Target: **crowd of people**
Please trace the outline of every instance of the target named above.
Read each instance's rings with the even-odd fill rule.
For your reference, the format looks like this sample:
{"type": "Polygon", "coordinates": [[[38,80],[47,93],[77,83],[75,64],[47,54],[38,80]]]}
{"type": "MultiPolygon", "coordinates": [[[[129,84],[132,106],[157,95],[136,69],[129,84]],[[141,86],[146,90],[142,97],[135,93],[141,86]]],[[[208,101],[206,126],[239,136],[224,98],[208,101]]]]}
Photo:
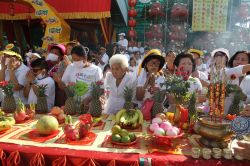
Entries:
{"type": "MultiPolygon", "coordinates": [[[[125,33],[119,34],[120,40],[111,51],[111,55],[108,55],[106,47],[102,46],[97,49],[89,49],[76,42],[69,42],[65,44],[56,44],[49,46],[46,53],[42,54],[35,52],[28,52],[25,57],[20,55],[20,51],[12,44],[7,45],[5,49],[1,51],[1,58],[0,81],[11,81],[14,86],[14,96],[16,100],[21,99],[24,104],[37,103],[37,85],[48,85],[45,92],[49,110],[54,106],[64,106],[66,98],[64,90],[67,85],[77,81],[81,81],[89,85],[95,82],[101,81],[105,84],[103,88],[105,92],[104,113],[110,114],[114,114],[122,108],[125,102],[123,94],[125,86],[133,89],[133,102],[140,108],[143,104],[145,100],[152,98],[155,93],[165,87],[160,85],[165,81],[165,78],[178,72],[186,72],[186,77],[185,81],[190,81],[189,91],[200,94],[210,85],[210,68],[215,66],[221,69],[225,67],[225,75],[229,78],[233,75],[236,77],[230,83],[239,86],[247,97],[245,103],[246,107],[246,111],[249,111],[250,97],[250,53],[247,51],[238,51],[231,56],[227,49],[219,48],[205,55],[203,51],[192,48],[177,54],[175,51],[170,50],[166,52],[158,49],[151,49],[143,47],[139,41],[137,47],[128,47],[128,42],[125,38],[125,33]]],[[[92,98],[89,92],[81,96],[81,101],[86,111],[92,98]]],[[[206,99],[201,95],[199,101],[204,102],[206,99]]],[[[166,96],[165,101],[171,101],[171,96],[166,96]]],[[[243,114],[249,115],[249,112],[243,114]]]]}

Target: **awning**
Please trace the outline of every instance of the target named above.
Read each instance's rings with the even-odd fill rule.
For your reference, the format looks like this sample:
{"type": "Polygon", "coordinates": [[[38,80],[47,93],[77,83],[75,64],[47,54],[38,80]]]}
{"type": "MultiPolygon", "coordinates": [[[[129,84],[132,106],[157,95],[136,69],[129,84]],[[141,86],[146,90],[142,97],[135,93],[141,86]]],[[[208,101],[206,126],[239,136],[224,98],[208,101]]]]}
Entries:
{"type": "MultiPolygon", "coordinates": [[[[58,0],[45,0],[47,3],[54,7],[57,12],[65,19],[98,19],[111,17],[110,11],[111,7],[111,0],[70,0],[66,1],[58,0]]],[[[6,0],[0,1],[0,19],[3,20],[20,20],[27,19],[27,17],[35,18],[39,18],[34,15],[34,9],[28,4],[24,2],[25,3],[14,3],[13,1],[7,2],[6,0]],[[11,16],[11,11],[10,13],[11,8],[13,8],[14,14],[14,16],[11,16]]]]}

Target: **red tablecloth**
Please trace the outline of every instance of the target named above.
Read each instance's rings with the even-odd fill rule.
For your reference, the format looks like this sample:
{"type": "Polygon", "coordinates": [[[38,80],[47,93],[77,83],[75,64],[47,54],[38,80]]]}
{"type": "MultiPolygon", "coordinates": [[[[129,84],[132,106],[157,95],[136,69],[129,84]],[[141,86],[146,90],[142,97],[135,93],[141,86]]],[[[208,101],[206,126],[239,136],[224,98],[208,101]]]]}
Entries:
{"type": "Polygon", "coordinates": [[[229,166],[250,166],[250,161],[246,160],[241,161],[235,160],[223,160],[225,159],[217,160],[213,159],[207,160],[202,159],[196,160],[189,156],[177,155],[171,155],[163,153],[154,153],[146,155],[133,154],[129,153],[118,153],[100,152],[81,150],[76,150],[61,148],[36,147],[32,146],[25,146],[13,144],[0,143],[0,160],[2,160],[2,165],[7,165],[11,166],[15,164],[22,166],[25,165],[43,165],[64,166],[68,165],[87,166],[92,166],[107,165],[111,166],[115,165],[119,166],[123,166],[127,165],[132,166],[139,166],[139,158],[145,158],[145,160],[151,157],[153,166],[192,166],[196,165],[205,166],[218,166],[222,165],[229,166]]]}

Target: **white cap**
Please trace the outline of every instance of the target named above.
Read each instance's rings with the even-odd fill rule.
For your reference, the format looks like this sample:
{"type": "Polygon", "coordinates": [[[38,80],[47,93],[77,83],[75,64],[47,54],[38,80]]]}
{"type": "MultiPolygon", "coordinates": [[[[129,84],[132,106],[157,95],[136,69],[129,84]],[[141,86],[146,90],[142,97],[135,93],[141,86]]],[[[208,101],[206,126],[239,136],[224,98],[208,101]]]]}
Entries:
{"type": "Polygon", "coordinates": [[[125,33],[119,33],[121,34],[117,34],[120,36],[126,36],[125,33]]]}
{"type": "Polygon", "coordinates": [[[41,56],[37,53],[28,53],[26,54],[30,59],[33,55],[34,56],[38,58],[41,58],[41,56]]]}
{"type": "Polygon", "coordinates": [[[227,49],[223,48],[219,48],[214,50],[211,52],[211,57],[215,57],[214,56],[217,52],[221,52],[225,53],[228,58],[229,59],[230,59],[229,52],[227,49]]]}

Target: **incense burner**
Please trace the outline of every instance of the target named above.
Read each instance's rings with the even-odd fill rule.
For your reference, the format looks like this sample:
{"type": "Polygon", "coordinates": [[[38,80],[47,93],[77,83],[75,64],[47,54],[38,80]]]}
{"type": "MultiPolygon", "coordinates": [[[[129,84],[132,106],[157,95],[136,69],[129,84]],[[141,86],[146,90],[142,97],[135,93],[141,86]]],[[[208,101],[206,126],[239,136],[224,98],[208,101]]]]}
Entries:
{"type": "Polygon", "coordinates": [[[206,147],[213,148],[227,148],[228,144],[228,142],[231,138],[233,134],[233,132],[231,129],[231,125],[230,121],[223,120],[222,124],[221,122],[220,124],[219,119],[217,123],[216,123],[210,120],[210,117],[202,117],[201,119],[200,117],[194,127],[195,132],[202,136],[201,137],[200,142],[206,146],[206,147]]]}

